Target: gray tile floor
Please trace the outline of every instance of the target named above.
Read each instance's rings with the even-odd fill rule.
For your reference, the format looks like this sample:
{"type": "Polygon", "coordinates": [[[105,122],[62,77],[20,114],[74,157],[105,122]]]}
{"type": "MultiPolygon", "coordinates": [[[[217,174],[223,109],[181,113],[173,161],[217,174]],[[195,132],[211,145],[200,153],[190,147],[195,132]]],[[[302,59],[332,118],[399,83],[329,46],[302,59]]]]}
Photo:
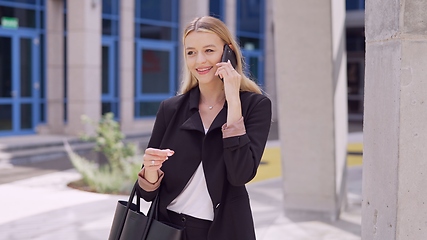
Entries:
{"type": "MultiPolygon", "coordinates": [[[[126,196],[108,195],[84,192],[68,188],[65,184],[80,177],[75,170],[67,170],[1,185],[0,190],[2,197],[0,201],[0,240],[22,240],[26,239],[43,240],[103,240],[107,239],[117,200],[126,198],[126,196]]],[[[285,217],[282,212],[281,178],[277,178],[255,183],[248,184],[256,227],[257,239],[266,240],[284,239],[289,240],[318,239],[329,239],[352,240],[360,239],[360,203],[353,202],[341,216],[338,221],[293,221],[285,217]]],[[[353,179],[361,176],[360,168],[352,168],[349,175],[353,179]]],[[[143,209],[147,209],[149,205],[143,201],[143,209]]],[[[358,194],[352,191],[353,196],[358,194]]]]}
{"type": "MultiPolygon", "coordinates": [[[[127,198],[127,196],[108,195],[84,192],[65,187],[66,183],[79,178],[79,174],[73,170],[69,170],[48,174],[7,184],[0,185],[2,196],[0,200],[0,240],[24,240],[28,239],[35,240],[103,240],[107,239],[117,200],[127,198]]],[[[359,187],[349,184],[352,188],[349,205],[338,221],[294,221],[287,218],[281,213],[283,204],[281,190],[281,178],[276,178],[261,182],[248,184],[248,188],[251,200],[257,235],[257,239],[264,240],[274,240],[278,239],[291,240],[356,240],[360,240],[360,203],[356,200],[360,198],[359,187]]],[[[349,179],[361,178],[360,168],[351,168],[349,172],[349,179]]],[[[144,202],[142,208],[147,209],[149,205],[144,202]]]]}
{"type": "MultiPolygon", "coordinates": [[[[79,174],[74,170],[51,169],[38,176],[29,176],[21,180],[7,181],[0,185],[0,240],[103,240],[107,239],[116,204],[119,199],[127,199],[127,196],[109,195],[85,192],[69,188],[65,185],[69,182],[80,178],[79,174]]],[[[257,239],[262,240],[360,240],[361,208],[361,189],[362,167],[349,167],[347,176],[348,204],[337,221],[298,221],[287,218],[283,213],[282,183],[281,178],[276,178],[248,184],[248,190],[250,195],[256,229],[257,239]]],[[[349,141],[362,141],[361,133],[356,132],[349,135],[349,141]]],[[[149,203],[142,202],[142,209],[148,209],[149,203]]]]}

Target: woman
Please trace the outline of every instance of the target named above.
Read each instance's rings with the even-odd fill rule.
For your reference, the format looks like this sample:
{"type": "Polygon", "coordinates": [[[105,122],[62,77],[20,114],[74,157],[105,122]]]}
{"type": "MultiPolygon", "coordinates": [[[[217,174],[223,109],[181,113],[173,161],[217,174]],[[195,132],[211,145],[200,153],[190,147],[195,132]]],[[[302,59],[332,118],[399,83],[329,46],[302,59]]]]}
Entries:
{"type": "Polygon", "coordinates": [[[184,239],[191,240],[211,239],[216,240],[245,240],[256,239],[248,195],[245,186],[256,174],[266,143],[271,121],[271,101],[261,93],[261,89],[242,72],[242,56],[238,45],[223,22],[213,17],[206,16],[193,20],[185,29],[183,39],[186,70],[179,95],[166,100],[160,104],[150,141],[143,157],[144,165],[138,176],[140,194],[147,201],[152,201],[159,192],[159,219],[168,222],[185,227],[184,239]],[[221,62],[224,44],[229,45],[235,52],[238,62],[235,70],[230,62],[221,62]]]}

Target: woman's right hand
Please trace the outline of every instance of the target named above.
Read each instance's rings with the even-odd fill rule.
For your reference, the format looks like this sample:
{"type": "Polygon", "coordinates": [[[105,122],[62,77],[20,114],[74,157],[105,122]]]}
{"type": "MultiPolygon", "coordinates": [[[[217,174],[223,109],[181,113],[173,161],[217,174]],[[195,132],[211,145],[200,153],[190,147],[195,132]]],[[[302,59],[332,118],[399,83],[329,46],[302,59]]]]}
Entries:
{"type": "Polygon", "coordinates": [[[140,178],[144,178],[147,181],[153,184],[157,182],[159,178],[158,170],[163,166],[162,165],[168,158],[174,154],[174,151],[169,149],[163,149],[147,148],[144,155],[143,156],[143,163],[144,167],[140,172],[138,175],[140,178]]]}
{"type": "Polygon", "coordinates": [[[157,169],[158,171],[162,166],[162,165],[168,158],[174,154],[174,151],[169,149],[165,149],[147,148],[144,155],[143,156],[143,160],[144,166],[146,173],[153,172],[157,173],[157,169]]]}

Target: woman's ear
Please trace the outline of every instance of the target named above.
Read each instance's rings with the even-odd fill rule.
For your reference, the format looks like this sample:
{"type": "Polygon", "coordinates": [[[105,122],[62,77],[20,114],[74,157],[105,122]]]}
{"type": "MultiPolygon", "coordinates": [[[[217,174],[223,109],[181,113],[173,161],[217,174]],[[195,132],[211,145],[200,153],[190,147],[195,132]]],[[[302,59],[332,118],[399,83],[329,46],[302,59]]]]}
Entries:
{"type": "Polygon", "coordinates": [[[229,44],[228,44],[230,48],[234,51],[235,51],[231,43],[229,44]]]}

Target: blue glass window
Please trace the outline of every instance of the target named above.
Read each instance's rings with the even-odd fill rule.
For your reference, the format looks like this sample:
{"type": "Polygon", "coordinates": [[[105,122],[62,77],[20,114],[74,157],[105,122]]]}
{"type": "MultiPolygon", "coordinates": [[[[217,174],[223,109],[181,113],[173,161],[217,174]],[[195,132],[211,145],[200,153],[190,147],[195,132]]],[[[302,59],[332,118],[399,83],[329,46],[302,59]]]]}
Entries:
{"type": "Polygon", "coordinates": [[[178,0],[145,0],[139,1],[135,0],[136,12],[135,14],[136,18],[135,34],[137,38],[142,39],[164,40],[169,41],[174,41],[177,35],[178,25],[178,10],[178,0]]]}
{"type": "Polygon", "coordinates": [[[0,20],[4,17],[15,18],[18,20],[18,24],[20,28],[37,28],[37,11],[33,9],[18,8],[5,6],[0,6],[0,20]]]}
{"type": "Polygon", "coordinates": [[[239,7],[238,11],[240,11],[239,17],[238,26],[239,31],[249,32],[259,34],[261,31],[261,22],[262,24],[261,14],[264,14],[261,8],[260,8],[264,1],[260,0],[254,0],[242,1],[240,0],[238,5],[239,7]]]}
{"type": "Polygon", "coordinates": [[[176,67],[177,63],[178,29],[179,0],[135,0],[135,47],[135,61],[135,118],[156,116],[155,115],[161,101],[174,95],[177,90],[177,83],[178,79],[176,67]]]}
{"type": "Polygon", "coordinates": [[[264,41],[265,35],[264,31],[265,5],[265,0],[237,0],[237,27],[236,32],[239,43],[242,49],[242,53],[245,60],[246,66],[244,66],[244,70],[262,87],[264,83],[264,41]]]}
{"type": "Polygon", "coordinates": [[[9,131],[13,130],[13,123],[12,119],[13,113],[12,105],[11,104],[7,105],[3,104],[0,104],[0,131],[9,131]]]}
{"type": "Polygon", "coordinates": [[[0,0],[0,26],[0,44],[1,45],[0,54],[4,59],[8,59],[0,68],[0,90],[0,120],[0,125],[4,123],[0,128],[0,135],[30,134],[35,132],[35,127],[46,119],[46,78],[45,69],[46,65],[45,50],[45,0],[0,0]]]}
{"type": "Polygon", "coordinates": [[[2,0],[0,1],[6,2],[21,3],[29,4],[33,4],[33,5],[37,4],[40,0],[2,0]]]}
{"type": "Polygon", "coordinates": [[[173,9],[173,4],[174,0],[142,0],[136,2],[141,2],[138,7],[139,11],[138,17],[141,18],[153,20],[166,21],[171,22],[173,17],[173,13],[172,15],[173,9]]]}
{"type": "Polygon", "coordinates": [[[139,24],[139,28],[138,30],[140,34],[138,37],[144,39],[165,40],[172,40],[174,28],[169,26],[162,26],[158,25],[158,26],[150,24],[145,24],[141,23],[143,24],[139,24]]]}
{"type": "Polygon", "coordinates": [[[210,0],[209,3],[209,15],[220,19],[223,21],[224,21],[225,17],[224,4],[224,0],[210,0]]]}
{"type": "Polygon", "coordinates": [[[102,3],[102,52],[101,90],[102,94],[101,113],[103,115],[110,112],[114,114],[115,118],[119,118],[119,93],[118,88],[119,84],[118,73],[118,52],[119,30],[119,0],[103,0],[102,3]]]}
{"type": "Polygon", "coordinates": [[[12,39],[1,36],[0,37],[0,59],[2,59],[2,64],[0,64],[0,98],[9,98],[11,97],[12,89],[12,74],[13,68],[12,64],[14,56],[13,57],[12,50],[12,39]]]}
{"type": "Polygon", "coordinates": [[[119,7],[119,1],[117,0],[103,0],[102,11],[102,34],[105,35],[113,35],[118,36],[119,34],[119,13],[118,15],[119,7]]]}
{"type": "Polygon", "coordinates": [[[346,10],[361,10],[365,9],[365,0],[346,0],[346,10]]]}
{"type": "Polygon", "coordinates": [[[115,15],[117,16],[119,11],[118,1],[116,0],[102,0],[102,14],[106,14],[115,15]]]}
{"type": "Polygon", "coordinates": [[[365,38],[364,29],[362,28],[348,28],[346,32],[346,48],[348,52],[365,52],[365,38]]]}

